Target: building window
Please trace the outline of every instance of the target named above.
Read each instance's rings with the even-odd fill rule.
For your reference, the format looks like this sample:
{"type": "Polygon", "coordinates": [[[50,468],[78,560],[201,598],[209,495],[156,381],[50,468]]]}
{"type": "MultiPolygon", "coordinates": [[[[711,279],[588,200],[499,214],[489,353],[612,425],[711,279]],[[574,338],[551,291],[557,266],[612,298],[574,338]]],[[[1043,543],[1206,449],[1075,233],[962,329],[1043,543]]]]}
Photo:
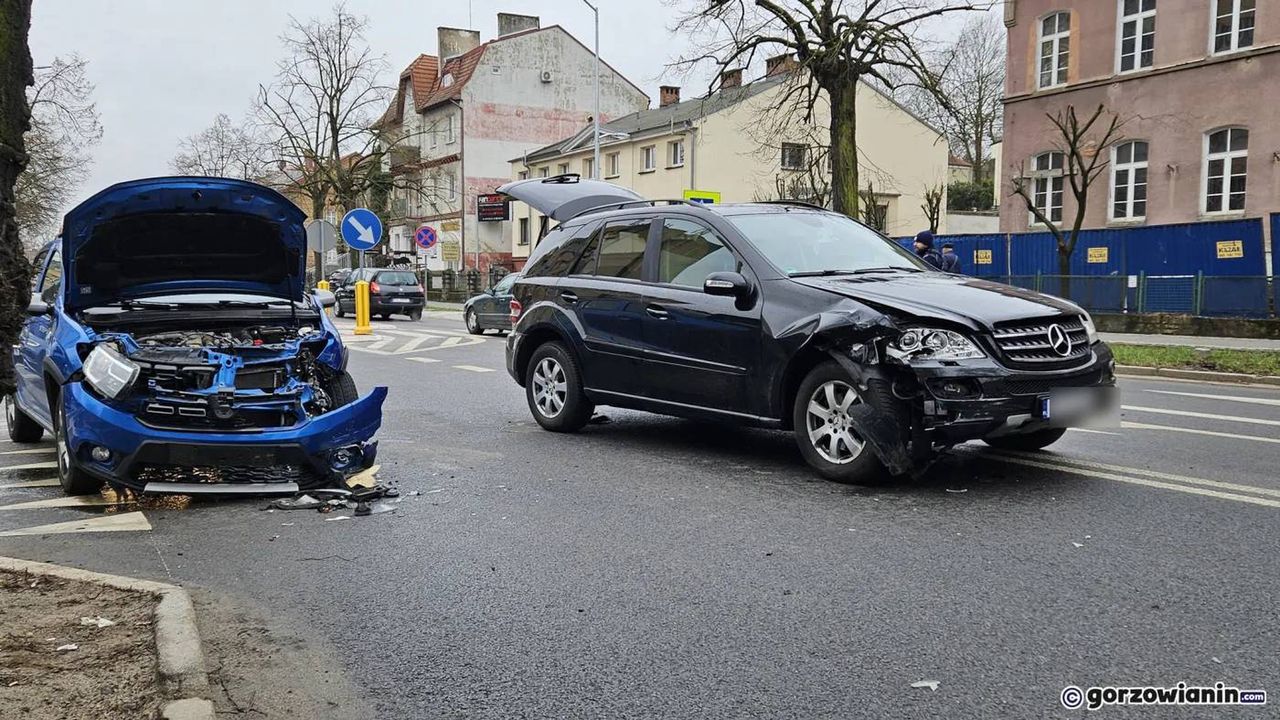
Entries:
{"type": "Polygon", "coordinates": [[[781,168],[785,170],[803,170],[805,166],[807,154],[807,145],[798,143],[788,143],[784,142],[781,146],[781,168]]]}
{"type": "Polygon", "coordinates": [[[1118,64],[1120,73],[1153,67],[1154,57],[1156,8],[1156,0],[1120,0],[1120,39],[1118,64]]]}
{"type": "Polygon", "coordinates": [[[612,178],[619,176],[620,154],[621,153],[615,152],[607,154],[606,159],[606,177],[612,178]]]}
{"type": "Polygon", "coordinates": [[[539,177],[545,178],[549,176],[549,167],[545,166],[538,169],[539,177]]]}
{"type": "Polygon", "coordinates": [[[1249,130],[1242,128],[1228,128],[1211,133],[1206,136],[1205,189],[1205,213],[1242,211],[1245,206],[1249,130]]]}
{"type": "Polygon", "coordinates": [[[1044,89],[1067,84],[1070,55],[1070,12],[1056,12],[1042,19],[1040,27],[1039,88],[1044,89]]]}
{"type": "Polygon", "coordinates": [[[1214,0],[1213,50],[1214,54],[1230,52],[1253,46],[1255,19],[1255,0],[1214,0]]]}
{"type": "Polygon", "coordinates": [[[684,165],[684,144],[683,140],[677,140],[668,143],[668,167],[680,167],[684,165]]]}
{"type": "Polygon", "coordinates": [[[445,137],[445,143],[451,143],[455,142],[455,118],[453,115],[449,115],[446,120],[445,137]]]}
{"type": "Polygon", "coordinates": [[[1112,164],[1112,208],[1111,219],[1116,220],[1139,220],[1145,218],[1146,212],[1148,172],[1148,143],[1140,141],[1134,141],[1121,144],[1113,149],[1112,164]]]}
{"type": "Polygon", "coordinates": [[[518,171],[518,179],[523,180],[528,178],[529,174],[527,170],[523,171],[518,171]]]}
{"type": "MultiPolygon", "coordinates": [[[[1049,152],[1036,156],[1033,163],[1034,171],[1033,199],[1035,207],[1052,222],[1057,223],[1062,221],[1064,179],[1063,175],[1064,155],[1060,152],[1049,152]]],[[[1036,223],[1036,218],[1032,215],[1031,223],[1036,223]]]]}
{"type": "Polygon", "coordinates": [[[530,225],[529,218],[519,218],[518,226],[519,230],[517,243],[521,246],[528,246],[530,239],[529,233],[530,229],[530,225]]]}
{"type": "Polygon", "coordinates": [[[457,192],[457,179],[453,172],[450,171],[447,175],[446,188],[446,196],[448,200],[454,200],[457,192]]]}
{"type": "Polygon", "coordinates": [[[651,145],[641,148],[642,162],[641,172],[645,172],[654,170],[656,166],[656,147],[651,145]]]}
{"type": "Polygon", "coordinates": [[[591,156],[582,160],[582,176],[586,178],[594,178],[594,160],[591,156]]]}
{"type": "Polygon", "coordinates": [[[569,170],[569,163],[565,162],[566,163],[559,163],[557,166],[557,175],[563,175],[568,174],[569,170]]]}

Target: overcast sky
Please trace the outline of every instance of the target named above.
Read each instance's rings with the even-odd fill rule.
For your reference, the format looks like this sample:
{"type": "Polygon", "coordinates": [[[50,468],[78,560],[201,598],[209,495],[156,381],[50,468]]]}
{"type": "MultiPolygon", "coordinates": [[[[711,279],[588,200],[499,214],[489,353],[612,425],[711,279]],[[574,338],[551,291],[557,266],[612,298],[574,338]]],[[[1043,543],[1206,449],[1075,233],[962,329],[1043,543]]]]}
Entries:
{"type": "MultiPolygon", "coordinates": [[[[35,0],[30,44],[36,65],[47,64],[56,56],[78,53],[86,59],[104,131],[89,177],[75,201],[117,181],[167,173],[179,139],[205,128],[219,112],[238,120],[247,113],[259,84],[270,81],[281,53],[279,38],[291,15],[304,19],[329,14],[332,4],[326,0],[220,0],[214,3],[173,0],[35,0]]],[[[435,54],[437,26],[478,28],[484,41],[496,36],[498,11],[538,15],[543,26],[558,24],[590,46],[593,38],[592,12],[578,0],[347,0],[349,10],[370,19],[369,40],[376,51],[385,54],[390,70],[387,82],[419,53],[435,54]]],[[[685,50],[685,42],[668,31],[670,11],[660,0],[601,0],[601,56],[655,99],[665,64],[685,50]]],[[[705,91],[705,77],[681,80],[687,97],[705,91]]]]}

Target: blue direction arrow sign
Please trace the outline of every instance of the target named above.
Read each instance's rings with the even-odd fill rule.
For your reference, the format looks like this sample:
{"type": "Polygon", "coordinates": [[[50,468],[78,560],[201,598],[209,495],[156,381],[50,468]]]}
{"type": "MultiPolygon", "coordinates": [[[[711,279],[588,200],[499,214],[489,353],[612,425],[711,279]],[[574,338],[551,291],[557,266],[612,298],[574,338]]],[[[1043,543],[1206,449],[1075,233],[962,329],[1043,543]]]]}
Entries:
{"type": "Polygon", "coordinates": [[[438,236],[436,230],[432,227],[428,225],[422,225],[417,230],[415,237],[415,241],[418,246],[424,249],[430,249],[438,242],[438,236]]]}
{"type": "Polygon", "coordinates": [[[344,241],[353,249],[363,251],[372,249],[380,242],[382,235],[382,224],[376,214],[366,208],[355,208],[345,213],[341,226],[341,230],[344,241]]]}

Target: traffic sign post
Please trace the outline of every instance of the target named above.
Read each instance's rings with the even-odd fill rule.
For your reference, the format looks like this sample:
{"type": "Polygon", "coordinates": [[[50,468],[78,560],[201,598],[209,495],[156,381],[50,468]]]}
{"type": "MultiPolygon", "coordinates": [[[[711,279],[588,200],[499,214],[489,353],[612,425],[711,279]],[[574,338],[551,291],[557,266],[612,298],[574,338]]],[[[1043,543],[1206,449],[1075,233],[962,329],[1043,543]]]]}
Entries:
{"type": "MultiPolygon", "coordinates": [[[[382,224],[377,215],[367,208],[354,208],[344,215],[341,227],[343,238],[348,246],[360,252],[360,268],[364,269],[364,252],[373,248],[381,241],[383,229],[382,224]]],[[[356,326],[354,331],[356,335],[371,335],[369,297],[369,283],[363,279],[355,283],[356,326]]]]}

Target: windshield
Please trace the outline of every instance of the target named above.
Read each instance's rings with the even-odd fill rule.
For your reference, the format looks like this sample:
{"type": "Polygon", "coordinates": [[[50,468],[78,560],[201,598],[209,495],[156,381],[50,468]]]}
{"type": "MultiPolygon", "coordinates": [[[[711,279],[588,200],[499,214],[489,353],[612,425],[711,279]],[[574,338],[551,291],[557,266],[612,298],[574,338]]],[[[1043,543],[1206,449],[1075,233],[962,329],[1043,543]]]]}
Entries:
{"type": "Polygon", "coordinates": [[[767,259],[780,270],[791,276],[837,274],[864,272],[922,272],[927,267],[903,248],[844,216],[831,213],[801,212],[772,212],[732,216],[728,218],[767,259]]]}
{"type": "Polygon", "coordinates": [[[399,271],[395,272],[383,272],[378,274],[375,279],[380,285],[395,286],[416,286],[418,283],[416,275],[412,272],[399,271]]]}

